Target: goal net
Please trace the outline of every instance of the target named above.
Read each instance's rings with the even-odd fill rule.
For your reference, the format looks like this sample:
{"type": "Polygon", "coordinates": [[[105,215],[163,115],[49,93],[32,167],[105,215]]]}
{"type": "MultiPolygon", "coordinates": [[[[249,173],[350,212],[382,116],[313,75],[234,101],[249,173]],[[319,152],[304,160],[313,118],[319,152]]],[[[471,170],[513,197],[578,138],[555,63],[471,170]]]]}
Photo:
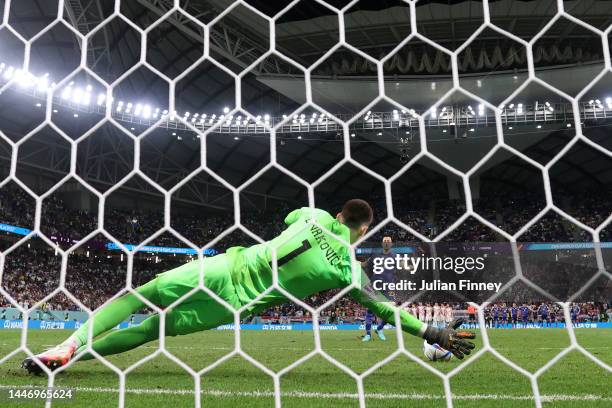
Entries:
{"type": "MultiPolygon", "coordinates": [[[[584,298],[608,303],[612,276],[606,268],[610,224],[609,191],[598,191],[587,214],[571,210],[570,199],[558,199],[560,178],[574,182],[563,158],[576,153],[581,163],[598,160],[608,167],[612,155],[602,135],[594,134],[612,115],[612,100],[603,93],[611,83],[610,28],[576,18],[565,1],[549,2],[548,15],[526,36],[504,18],[503,1],[455,2],[460,20],[448,22],[461,40],[449,39],[433,28],[442,5],[432,1],[398,1],[385,8],[368,1],[304,1],[268,2],[242,0],[194,2],[178,0],[52,1],[4,1],[0,31],[0,103],[13,120],[0,129],[3,164],[2,229],[13,238],[0,251],[0,292],[6,309],[16,310],[20,318],[0,316],[3,322],[23,321],[19,347],[0,357],[0,367],[20,353],[36,355],[28,322],[59,320],[46,305],[58,295],[68,323],[70,304],[94,318],[97,310],[151,278],[171,256],[183,262],[213,255],[228,246],[267,242],[290,209],[281,197],[298,197],[313,210],[323,201],[331,204],[344,186],[376,201],[377,224],[350,249],[354,260],[370,245],[391,234],[397,242],[419,241],[421,253],[453,251],[453,241],[476,245],[463,253],[499,250],[505,258],[498,268],[502,288],[483,297],[438,299],[419,289],[401,299],[407,311],[416,302],[462,302],[474,308],[472,326],[483,340],[473,355],[451,370],[441,370],[405,346],[399,325],[394,327],[397,349],[359,373],[326,351],[321,339],[321,327],[338,317],[328,311],[353,288],[360,288],[355,270],[353,285],[314,301],[301,299],[279,286],[275,261],[273,290],[284,293],[297,310],[311,317],[315,348],[280,370],[273,370],[242,349],[244,314],[254,303],[235,309],[205,285],[206,273],[203,269],[199,286],[164,310],[142,299],[162,319],[158,352],[175,362],[194,378],[195,407],[203,405],[201,376],[238,355],[272,378],[274,405],[283,405],[282,377],[318,356],[351,377],[357,392],[346,397],[368,406],[366,378],[400,355],[441,379],[444,394],[433,398],[452,406],[461,398],[450,381],[487,352],[528,380],[536,407],[550,400],[538,387],[541,376],[570,352],[578,352],[610,374],[610,359],[602,359],[577,341],[572,304],[584,298]],[[538,296],[554,304],[570,342],[536,370],[529,371],[499,351],[489,339],[491,305],[505,293],[517,302],[521,295],[538,296]],[[164,317],[168,311],[201,290],[233,313],[234,342],[222,357],[198,371],[166,349],[164,317]],[[519,190],[539,178],[539,208],[525,189],[521,202],[501,200],[504,210],[487,202],[488,177],[509,157],[528,171],[515,174],[519,190]],[[96,298],[97,286],[87,285],[88,273],[108,273],[88,260],[100,249],[99,264],[112,252],[125,266],[113,280],[121,292],[96,298]],[[94,208],[93,230],[75,237],[44,226],[63,215],[58,196],[78,192],[69,227],[75,232],[87,222],[78,208],[94,208]],[[156,197],[161,217],[115,210],[120,204],[112,196],[120,191],[156,197]],[[570,25],[599,48],[599,53],[548,44],[547,37],[562,38],[570,25]],[[556,286],[536,268],[560,262],[567,261],[566,282],[556,286]],[[210,194],[216,199],[207,201],[204,228],[196,215],[183,215],[180,209],[210,194]],[[418,204],[412,190],[435,196],[439,184],[447,201],[418,204]],[[27,278],[27,269],[45,262],[60,275],[44,274],[38,279],[27,278]],[[26,175],[39,161],[38,170],[56,178],[50,188],[26,175]],[[23,301],[18,292],[38,283],[48,280],[36,298],[23,301]],[[581,243],[552,249],[526,263],[527,258],[555,240],[581,243]],[[27,251],[34,238],[54,253],[27,251]],[[251,216],[264,207],[277,213],[270,218],[251,216]],[[501,222],[505,210],[519,215],[514,223],[501,222]],[[477,243],[503,241],[500,247],[484,249],[477,243]],[[483,45],[486,37],[505,38],[496,45],[483,45]],[[10,221],[13,216],[31,223],[31,229],[10,221]],[[241,161],[245,164],[228,169],[223,160],[241,161]],[[37,6],[41,17],[28,20],[28,13],[37,6]],[[291,147],[300,142],[315,147],[310,150],[291,147]],[[414,177],[431,187],[422,191],[414,177]],[[14,261],[27,265],[18,273],[14,261]],[[555,66],[571,67],[556,74],[555,66]],[[215,211],[230,211],[230,219],[215,211]],[[549,152],[541,149],[553,139],[549,152]],[[172,47],[166,60],[159,56],[172,47]]],[[[127,376],[155,355],[149,356],[121,370],[102,357],[98,360],[119,376],[118,406],[125,406],[127,376]]],[[[55,371],[44,370],[51,388],[76,362],[55,371]]],[[[396,398],[429,399],[431,395],[409,394],[396,398]]],[[[513,182],[509,167],[504,167],[505,183],[513,182]]]]}

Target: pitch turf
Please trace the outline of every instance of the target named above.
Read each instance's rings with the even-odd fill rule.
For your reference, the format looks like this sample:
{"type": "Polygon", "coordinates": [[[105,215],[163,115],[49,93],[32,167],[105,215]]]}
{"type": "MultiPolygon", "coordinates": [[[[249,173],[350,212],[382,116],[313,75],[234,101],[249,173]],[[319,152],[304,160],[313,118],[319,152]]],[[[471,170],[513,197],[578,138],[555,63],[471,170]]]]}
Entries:
{"type": "MultiPolygon", "coordinates": [[[[450,379],[456,407],[534,407],[530,381],[488,352],[450,379]]],[[[612,374],[576,351],[571,351],[539,377],[538,384],[546,406],[563,407],[612,407],[612,374]]],[[[436,407],[445,405],[442,380],[407,357],[399,356],[365,378],[364,384],[368,406],[383,407],[413,406],[436,407]]],[[[281,377],[282,403],[290,407],[340,407],[357,406],[357,386],[353,379],[318,355],[281,377]]],[[[201,377],[202,406],[245,407],[267,407],[273,405],[273,383],[271,378],[243,358],[233,357],[201,377]]],[[[188,373],[165,356],[160,355],[146,362],[129,373],[126,378],[126,407],[193,407],[194,380],[188,373]]],[[[501,353],[528,371],[535,372],[570,344],[567,332],[561,329],[489,330],[490,343],[501,353]]],[[[76,399],[68,403],[57,402],[52,405],[90,408],[116,406],[118,401],[119,376],[96,360],[78,363],[57,377],[56,386],[76,388],[76,399]]],[[[242,349],[275,372],[282,369],[314,348],[313,333],[306,331],[284,331],[266,332],[244,331],[241,337],[242,349]]],[[[397,349],[396,337],[392,331],[386,331],[388,339],[385,343],[376,339],[368,343],[361,343],[358,332],[351,331],[321,332],[322,346],[332,357],[359,373],[367,369],[397,349]]],[[[167,339],[167,350],[196,370],[200,370],[231,351],[234,345],[233,331],[212,331],[167,339]]],[[[21,352],[0,364],[0,385],[3,399],[9,386],[46,385],[46,376],[32,377],[19,368],[19,363],[24,356],[21,352]]],[[[612,330],[606,329],[576,330],[577,341],[606,364],[612,365],[612,330]]],[[[35,353],[67,337],[67,331],[29,331],[28,344],[35,353]]],[[[128,367],[140,359],[155,352],[158,343],[151,343],[142,348],[109,358],[110,362],[121,368],[128,367]]],[[[0,356],[4,356],[19,346],[20,331],[2,330],[0,334],[0,356]]],[[[422,341],[405,335],[406,347],[424,360],[421,350],[422,341]]],[[[0,407],[25,407],[44,406],[41,402],[12,402],[0,399],[0,407]]],[[[450,362],[427,363],[442,371],[450,371],[460,363],[454,359],[450,362]]]]}

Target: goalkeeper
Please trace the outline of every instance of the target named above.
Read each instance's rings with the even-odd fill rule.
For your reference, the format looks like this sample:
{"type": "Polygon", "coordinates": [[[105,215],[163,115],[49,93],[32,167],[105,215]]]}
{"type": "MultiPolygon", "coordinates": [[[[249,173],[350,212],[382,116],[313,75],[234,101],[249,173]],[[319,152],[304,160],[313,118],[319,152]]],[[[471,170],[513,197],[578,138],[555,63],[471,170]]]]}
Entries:
{"type": "MultiPolygon", "coordinates": [[[[349,293],[354,299],[386,322],[395,323],[394,306],[373,290],[358,261],[351,262],[349,248],[336,240],[326,230],[340,237],[346,242],[354,243],[365,234],[373,218],[372,209],[364,200],[354,199],[347,202],[335,218],[323,210],[306,208],[294,210],[285,219],[288,228],[270,242],[249,247],[233,247],[223,254],[191,262],[162,274],[135,290],[143,297],[160,308],[165,308],[199,285],[200,262],[204,262],[204,285],[236,309],[249,304],[243,315],[256,314],[274,305],[284,303],[289,300],[277,290],[273,290],[255,302],[249,303],[273,284],[271,246],[276,250],[279,285],[301,300],[315,293],[331,289],[346,287],[352,283],[352,268],[356,268],[362,289],[355,288],[349,293]],[[310,223],[311,218],[317,225],[310,223]]],[[[87,348],[88,326],[93,321],[93,338],[109,331],[134,313],[146,307],[145,303],[133,293],[128,293],[105,306],[61,344],[32,358],[27,357],[21,366],[30,372],[42,372],[40,364],[52,369],[66,365],[75,354],[81,361],[95,358],[91,353],[80,354],[87,348]]],[[[234,321],[234,314],[203,291],[199,291],[167,311],[165,319],[165,336],[183,335],[213,328],[234,321]]],[[[456,320],[443,330],[429,326],[402,310],[400,314],[402,330],[425,339],[430,343],[437,343],[460,359],[474,348],[474,344],[466,340],[474,338],[474,333],[456,331],[463,321],[456,320]]],[[[102,356],[125,352],[159,338],[160,315],[154,314],[143,321],[140,325],[113,331],[93,342],[92,349],[102,356]]]]}

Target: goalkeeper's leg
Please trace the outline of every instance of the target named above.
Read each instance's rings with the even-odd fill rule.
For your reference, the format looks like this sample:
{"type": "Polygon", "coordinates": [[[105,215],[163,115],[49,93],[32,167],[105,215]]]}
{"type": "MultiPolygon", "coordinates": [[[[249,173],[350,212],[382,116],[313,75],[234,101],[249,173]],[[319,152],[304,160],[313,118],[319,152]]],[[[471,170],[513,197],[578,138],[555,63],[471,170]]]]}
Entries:
{"type": "MultiPolygon", "coordinates": [[[[173,307],[166,312],[164,336],[170,336],[185,335],[214,328],[223,324],[232,323],[234,319],[233,313],[207,295],[200,292],[189,297],[184,302],[173,307]]],[[[160,332],[160,315],[153,315],[144,320],[140,325],[111,332],[92,344],[93,350],[103,356],[125,352],[135,348],[145,343],[158,339],[160,332]]],[[[96,358],[90,352],[78,357],[80,361],[96,358]]],[[[77,354],[86,349],[86,343],[77,350],[77,354]]]]}
{"type": "MultiPolygon", "coordinates": [[[[138,297],[132,293],[127,293],[104,307],[93,316],[93,337],[103,334],[116,326],[134,313],[146,307],[145,303],[138,297]]],[[[92,319],[85,323],[67,339],[59,345],[36,356],[40,363],[52,369],[65,365],[69,362],[77,349],[87,343],[88,332],[92,319]]],[[[157,278],[136,289],[138,293],[155,305],[160,305],[160,298],[158,290],[158,280],[157,278]]],[[[42,371],[34,359],[27,357],[21,366],[30,372],[38,372],[42,371]]],[[[125,337],[127,341],[125,347],[131,343],[138,345],[143,343],[136,344],[136,339],[144,339],[143,335],[135,336],[130,335],[125,337]]]]}
{"type": "MultiPolygon", "coordinates": [[[[95,352],[103,356],[120,353],[131,350],[145,343],[158,339],[159,335],[159,315],[155,314],[144,320],[140,325],[114,331],[100,339],[93,342],[92,347],[95,352]]],[[[79,357],[79,361],[89,360],[96,357],[90,353],[86,353],[79,357]]],[[[76,352],[76,355],[78,355],[87,348],[87,344],[82,344],[76,352]]]]}
{"type": "MultiPolygon", "coordinates": [[[[132,314],[145,308],[146,304],[138,297],[132,293],[128,293],[108,304],[93,316],[93,338],[108,331],[127,319],[132,314]]],[[[161,303],[158,291],[158,279],[154,279],[143,285],[135,289],[140,295],[156,306],[161,306],[161,303]]],[[[61,344],[75,345],[77,349],[87,343],[88,329],[91,319],[86,322],[65,341],[61,344]]]]}

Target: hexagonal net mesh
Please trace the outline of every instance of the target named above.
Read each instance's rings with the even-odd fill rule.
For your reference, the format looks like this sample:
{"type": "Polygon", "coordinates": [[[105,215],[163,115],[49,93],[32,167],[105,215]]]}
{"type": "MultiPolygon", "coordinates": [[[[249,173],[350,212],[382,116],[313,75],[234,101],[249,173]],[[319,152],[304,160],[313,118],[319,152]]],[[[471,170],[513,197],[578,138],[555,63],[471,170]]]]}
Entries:
{"type": "MultiPolygon", "coordinates": [[[[132,283],[133,257],[147,242],[128,248],[105,230],[107,197],[123,185],[118,184],[101,193],[77,173],[77,153],[79,142],[108,122],[124,130],[135,146],[134,163],[122,180],[139,176],[164,197],[164,222],[148,243],[165,232],[172,232],[201,259],[207,249],[236,229],[243,229],[247,235],[259,242],[265,241],[241,226],[240,192],[268,169],[274,168],[307,189],[309,206],[315,208],[314,189],[343,165],[351,164],[384,185],[387,218],[423,241],[429,238],[397,218],[391,184],[419,160],[428,159],[463,181],[467,212],[432,240],[437,242],[449,235],[471,216],[511,242],[517,279],[522,279],[516,239],[548,212],[552,211],[591,234],[599,272],[584,287],[602,277],[612,278],[605,268],[600,246],[600,234],[611,220],[612,216],[596,228],[586,225],[554,204],[548,170],[579,141],[612,158],[610,152],[583,135],[580,100],[590,87],[610,71],[609,28],[605,33],[567,13],[561,0],[557,1],[557,11],[547,24],[529,42],[491,23],[488,0],[482,1],[483,22],[464,44],[454,50],[448,50],[417,31],[416,2],[404,1],[410,11],[410,31],[393,50],[398,50],[410,41],[416,39],[448,56],[452,77],[452,87],[428,109],[417,112],[391,99],[385,86],[384,67],[390,61],[392,52],[378,60],[346,41],[345,15],[359,0],[343,3],[312,0],[330,15],[337,17],[339,41],[307,68],[279,52],[276,47],[276,25],[300,0],[291,1],[270,16],[243,0],[234,1],[206,23],[189,12],[183,1],[159,0],[138,2],[159,12],[158,18],[143,28],[122,14],[122,4],[128,0],[116,0],[110,13],[94,29],[67,23],[67,14],[75,2],[59,0],[55,18],[29,38],[11,26],[11,10],[20,2],[6,0],[1,28],[25,44],[23,56],[9,76],[5,69],[3,91],[20,82],[46,100],[44,122],[16,141],[0,133],[3,141],[11,147],[10,174],[1,184],[15,183],[35,199],[34,229],[0,255],[2,271],[10,254],[36,235],[61,256],[61,270],[58,286],[37,303],[28,308],[19,304],[1,287],[0,294],[22,313],[24,321],[47,299],[62,293],[91,317],[94,311],[65,288],[69,254],[97,234],[101,234],[123,251],[128,259],[127,281],[132,283]],[[141,170],[140,153],[143,138],[159,127],[189,129],[198,135],[203,165],[197,169],[211,172],[216,181],[232,192],[236,221],[203,248],[187,240],[171,224],[171,195],[196,175],[196,170],[174,187],[166,189],[141,170]],[[502,147],[543,173],[546,206],[536,217],[513,234],[508,233],[476,212],[471,199],[470,178],[502,147]],[[576,134],[545,166],[506,142],[502,125],[505,105],[526,88],[529,83],[536,84],[566,99],[573,114],[576,134]],[[467,171],[458,171],[429,150],[425,132],[427,120],[437,113],[443,100],[458,91],[491,111],[496,124],[496,145],[467,171]],[[534,66],[534,45],[543,33],[562,17],[593,33],[603,44],[605,70],[576,95],[569,95],[537,77],[534,66]],[[460,86],[458,55],[464,51],[468,43],[486,30],[491,30],[520,44],[526,51],[527,81],[504,100],[494,104],[460,86]],[[420,149],[392,178],[383,177],[353,158],[350,146],[353,125],[364,116],[368,121],[371,109],[384,101],[402,110],[402,117],[419,129],[420,149]],[[307,182],[278,162],[277,154],[277,135],[297,120],[302,109],[307,106],[317,110],[324,119],[327,127],[332,120],[344,147],[343,159],[313,182],[307,182]],[[342,47],[376,68],[377,96],[358,112],[338,114],[319,105],[313,94],[312,79],[319,64],[342,47]],[[289,64],[303,73],[305,82],[305,102],[287,116],[280,118],[256,117],[250,113],[241,91],[244,77],[255,68],[270,64],[270,56],[275,58],[275,64],[289,64]],[[65,249],[41,230],[42,202],[71,179],[76,180],[98,198],[97,230],[65,249]],[[237,187],[217,176],[207,163],[206,151],[208,138],[215,133],[231,132],[244,125],[251,133],[261,133],[270,139],[270,162],[237,187]],[[235,80],[236,106],[218,117],[179,116],[176,112],[177,83],[191,74],[196,65],[206,63],[235,80]],[[17,176],[19,149],[41,129],[47,126],[54,130],[62,143],[70,145],[69,172],[50,190],[39,195],[17,176]],[[225,66],[215,60],[215,47],[221,39],[217,23],[239,6],[268,24],[269,40],[266,53],[250,56],[249,62],[238,68],[225,66]],[[191,33],[200,33],[203,47],[202,57],[192,66],[184,67],[173,78],[149,62],[147,45],[154,31],[171,17],[173,25],[192,25],[191,33]],[[79,98],[96,100],[98,112],[104,115],[104,120],[82,134],[73,135],[53,122],[54,102],[62,98],[62,90],[69,88],[77,76],[84,74],[103,85],[106,90],[95,98],[85,89],[79,98]],[[130,69],[114,76],[102,76],[90,69],[87,61],[99,51],[92,40],[107,23],[116,22],[141,38],[140,57],[130,69]],[[61,29],[78,38],[80,45],[79,66],[50,85],[46,75],[39,78],[30,73],[31,49],[35,42],[53,30],[61,29]],[[148,73],[150,82],[159,81],[168,88],[168,109],[162,112],[149,106],[125,104],[112,95],[123,79],[140,70],[148,73]],[[147,129],[137,135],[122,124],[123,115],[137,118],[147,129]]],[[[319,330],[319,313],[346,292],[350,287],[315,310],[278,286],[274,264],[275,283],[271,288],[282,292],[292,301],[312,313],[316,349],[279,372],[274,372],[242,350],[240,342],[240,314],[247,306],[234,311],[236,345],[234,351],[198,373],[165,349],[164,335],[160,337],[159,348],[153,356],[163,354],[181,366],[195,378],[195,394],[200,395],[199,376],[233,356],[239,355],[273,378],[275,405],[281,406],[281,376],[318,354],[356,380],[359,405],[366,406],[363,379],[402,353],[443,380],[447,407],[455,403],[449,380],[487,351],[530,380],[536,406],[542,406],[538,382],[539,377],[571,350],[578,351],[610,373],[612,369],[576,342],[567,302],[559,302],[563,309],[571,345],[534,373],[529,372],[501,354],[489,343],[482,306],[476,304],[484,344],[474,358],[447,373],[442,373],[409,352],[401,340],[393,354],[359,374],[329,355],[321,346],[319,330]]],[[[120,376],[119,407],[125,405],[125,376],[144,362],[147,358],[122,371],[104,359],[99,360],[120,376]]],[[[0,364],[19,352],[34,354],[27,346],[27,324],[19,348],[1,359],[0,364]]],[[[204,286],[202,281],[194,291],[202,290],[227,307],[223,300],[204,286]]],[[[49,386],[54,386],[57,374],[65,368],[52,372],[48,370],[49,386]]],[[[249,54],[249,48],[235,44],[235,53],[249,54]]],[[[142,299],[150,307],[163,316],[167,312],[142,299]]],[[[141,297],[130,284],[126,290],[141,297]]],[[[164,321],[162,317],[160,333],[164,334],[164,321]]],[[[528,281],[529,286],[547,292],[528,281]]],[[[200,407],[201,401],[196,396],[195,405],[200,407]]],[[[192,291],[175,303],[181,303],[192,291]]]]}

